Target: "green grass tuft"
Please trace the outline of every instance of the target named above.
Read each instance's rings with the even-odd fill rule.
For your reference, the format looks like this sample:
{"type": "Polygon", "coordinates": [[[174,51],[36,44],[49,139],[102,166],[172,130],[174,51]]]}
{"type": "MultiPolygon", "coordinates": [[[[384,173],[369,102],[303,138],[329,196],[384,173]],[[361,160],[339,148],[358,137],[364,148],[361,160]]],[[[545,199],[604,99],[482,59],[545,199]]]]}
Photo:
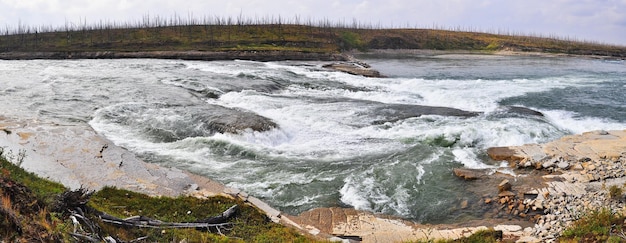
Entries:
{"type": "Polygon", "coordinates": [[[56,199],[56,196],[66,190],[64,186],[59,183],[43,179],[39,177],[33,173],[25,171],[17,165],[10,162],[3,157],[0,157],[0,171],[5,177],[9,177],[17,182],[26,186],[34,193],[38,200],[43,201],[44,203],[49,205],[51,203],[56,199]]]}
{"type": "Polygon", "coordinates": [[[613,212],[608,208],[603,208],[599,210],[593,210],[584,215],[583,217],[573,223],[572,225],[562,232],[561,240],[568,240],[590,242],[601,242],[608,241],[611,237],[612,232],[623,232],[625,218],[623,215],[613,212]]]}

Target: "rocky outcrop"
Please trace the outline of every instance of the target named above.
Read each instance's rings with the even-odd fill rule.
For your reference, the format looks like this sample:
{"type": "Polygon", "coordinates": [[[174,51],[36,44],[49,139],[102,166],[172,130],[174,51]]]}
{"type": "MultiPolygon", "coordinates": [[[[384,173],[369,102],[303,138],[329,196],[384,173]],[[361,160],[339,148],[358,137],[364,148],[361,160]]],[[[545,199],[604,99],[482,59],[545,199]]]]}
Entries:
{"type": "Polygon", "coordinates": [[[566,136],[558,140],[539,145],[533,144],[511,147],[495,147],[487,150],[489,157],[495,160],[505,160],[509,162],[514,166],[519,167],[551,168],[566,169],[570,167],[571,163],[579,160],[596,161],[609,158],[612,159],[618,158],[626,155],[626,130],[622,131],[601,131],[589,132],[578,135],[566,136]]]}
{"type": "MultiPolygon", "coordinates": [[[[193,184],[197,184],[187,173],[177,169],[160,167],[156,165],[146,163],[139,159],[132,153],[120,147],[116,146],[110,141],[100,136],[87,125],[61,125],[50,123],[43,123],[33,120],[17,120],[0,117],[0,147],[5,151],[4,155],[21,153],[21,167],[40,176],[60,183],[73,190],[83,187],[89,190],[97,190],[105,186],[111,186],[151,195],[177,196],[189,190],[193,184]]],[[[12,163],[20,159],[14,156],[12,163]]]]}
{"type": "Polygon", "coordinates": [[[626,182],[626,130],[622,131],[597,131],[576,135],[567,136],[555,141],[544,144],[532,144],[520,146],[491,148],[487,152],[492,159],[508,161],[513,167],[520,168],[520,176],[528,177],[526,168],[531,168],[535,171],[542,171],[543,175],[530,176],[543,184],[529,187],[523,183],[516,184],[512,182],[512,189],[517,187],[519,193],[500,202],[507,206],[526,216],[531,212],[535,216],[528,217],[535,225],[532,232],[533,236],[542,241],[555,241],[564,229],[586,212],[603,208],[608,208],[619,213],[624,213],[624,203],[623,198],[612,198],[607,188],[614,187],[622,188],[626,182]]]}

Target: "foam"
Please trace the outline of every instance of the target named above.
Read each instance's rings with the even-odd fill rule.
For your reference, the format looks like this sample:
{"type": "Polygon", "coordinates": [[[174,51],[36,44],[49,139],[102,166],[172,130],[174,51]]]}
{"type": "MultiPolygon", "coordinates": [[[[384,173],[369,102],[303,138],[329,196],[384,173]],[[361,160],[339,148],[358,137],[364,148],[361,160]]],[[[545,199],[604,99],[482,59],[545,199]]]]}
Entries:
{"type": "Polygon", "coordinates": [[[577,113],[569,111],[559,110],[541,110],[551,122],[557,126],[568,131],[572,133],[579,134],[589,131],[598,130],[621,130],[626,129],[626,124],[621,123],[610,119],[593,117],[580,117],[577,113]]]}
{"type": "MultiPolygon", "coordinates": [[[[487,168],[507,173],[506,164],[491,165],[482,160],[485,148],[547,142],[567,134],[602,129],[623,129],[625,124],[602,118],[582,117],[573,112],[558,110],[540,110],[546,117],[503,114],[498,101],[535,92],[544,92],[557,88],[601,85],[597,78],[584,76],[546,77],[533,79],[493,80],[473,80],[429,79],[416,77],[371,79],[322,69],[318,63],[296,66],[281,62],[266,63],[243,61],[202,62],[182,61],[184,68],[178,68],[174,74],[160,69],[157,75],[146,77],[139,85],[143,85],[141,95],[111,100],[112,105],[96,112],[89,124],[97,131],[116,143],[155,162],[190,170],[218,180],[229,186],[239,188],[282,207],[304,209],[320,206],[335,206],[328,202],[339,198],[341,202],[359,209],[405,217],[416,217],[417,200],[429,199],[432,187],[454,182],[440,180],[440,173],[448,173],[451,167],[487,168]],[[270,94],[251,90],[224,93],[217,99],[205,100],[209,104],[247,110],[269,118],[278,124],[278,128],[263,132],[247,130],[237,134],[210,134],[166,142],[148,140],[142,132],[142,126],[157,126],[161,123],[174,124],[185,117],[165,112],[143,111],[134,117],[135,123],[119,123],[103,116],[105,112],[115,113],[117,108],[130,104],[138,105],[158,103],[160,98],[148,98],[172,87],[190,88],[194,90],[211,89],[211,79],[240,80],[240,75],[250,78],[279,80],[288,84],[285,89],[270,94]],[[476,117],[466,118],[429,115],[374,125],[370,114],[373,110],[364,102],[349,102],[353,99],[379,102],[451,107],[485,113],[476,117]],[[206,79],[196,85],[192,77],[185,77],[185,71],[206,74],[206,79]],[[303,191],[299,197],[288,196],[295,188],[303,191]],[[359,88],[350,90],[342,85],[359,88]],[[309,186],[323,187],[308,190],[309,186]]],[[[96,77],[109,75],[123,66],[133,81],[143,74],[127,65],[162,66],[163,60],[130,60],[122,64],[101,64],[102,74],[94,72],[88,75],[96,77]]],[[[45,69],[41,75],[48,75],[55,86],[74,85],[79,81],[65,76],[79,75],[72,64],[45,69]]],[[[443,200],[432,198],[432,209],[450,208],[443,200]]],[[[20,87],[16,82],[7,87],[20,87]]]]}

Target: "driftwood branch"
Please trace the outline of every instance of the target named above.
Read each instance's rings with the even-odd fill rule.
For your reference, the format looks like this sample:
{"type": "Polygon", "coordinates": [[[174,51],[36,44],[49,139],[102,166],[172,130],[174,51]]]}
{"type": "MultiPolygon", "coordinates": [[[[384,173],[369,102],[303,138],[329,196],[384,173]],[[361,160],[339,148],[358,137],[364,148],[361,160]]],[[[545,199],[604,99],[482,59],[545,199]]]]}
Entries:
{"type": "Polygon", "coordinates": [[[194,222],[184,222],[180,223],[172,222],[165,222],[147,217],[143,216],[135,216],[124,219],[119,218],[103,213],[100,215],[100,219],[104,222],[118,225],[135,227],[146,228],[217,228],[232,225],[226,222],[237,213],[238,206],[234,205],[221,214],[217,216],[194,222]]]}

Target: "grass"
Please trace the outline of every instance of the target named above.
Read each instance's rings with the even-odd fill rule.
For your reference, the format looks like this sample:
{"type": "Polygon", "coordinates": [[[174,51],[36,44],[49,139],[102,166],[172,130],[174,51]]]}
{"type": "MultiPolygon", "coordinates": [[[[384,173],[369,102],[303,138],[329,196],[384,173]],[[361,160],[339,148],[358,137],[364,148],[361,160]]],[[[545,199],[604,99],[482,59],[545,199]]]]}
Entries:
{"type": "Polygon", "coordinates": [[[233,225],[231,229],[224,233],[226,237],[197,230],[172,230],[150,229],[134,229],[121,232],[109,225],[101,224],[99,225],[113,235],[117,235],[126,240],[131,240],[143,236],[148,236],[147,241],[157,241],[161,239],[186,239],[191,242],[201,242],[207,239],[230,241],[259,242],[309,242],[314,240],[303,236],[294,230],[278,224],[271,223],[267,217],[254,208],[238,200],[218,196],[205,199],[200,199],[192,197],[180,197],[176,198],[162,197],[150,197],[146,195],[124,190],[112,188],[104,188],[93,195],[88,205],[97,210],[102,211],[117,217],[122,218],[139,215],[145,216],[167,222],[190,222],[218,215],[235,204],[239,205],[239,212],[237,217],[232,221],[233,225]]]}
{"type": "MultiPolygon", "coordinates": [[[[85,215],[97,224],[98,235],[102,237],[109,236],[125,241],[130,241],[141,238],[149,242],[177,242],[185,240],[189,242],[316,242],[316,240],[301,234],[295,230],[272,222],[261,212],[239,200],[223,197],[213,197],[206,199],[187,197],[170,198],[166,197],[153,197],[130,191],[107,187],[94,193],[90,196],[85,215]],[[239,212],[230,222],[233,226],[221,232],[213,232],[201,229],[153,229],[122,227],[104,223],[97,218],[98,211],[122,218],[141,215],[168,222],[191,222],[218,215],[235,204],[239,205],[239,212]]],[[[0,156],[0,229],[0,241],[15,242],[76,242],[70,234],[74,227],[67,212],[68,207],[52,213],[49,209],[57,207],[61,193],[68,191],[62,185],[43,179],[25,171],[0,156]]]]}
{"type": "Polygon", "coordinates": [[[33,173],[28,172],[16,165],[7,161],[4,156],[5,156],[4,149],[0,149],[0,173],[2,177],[11,179],[25,186],[31,190],[38,200],[46,204],[50,204],[54,201],[56,196],[66,190],[64,186],[58,183],[42,179],[33,173]]]}
{"type": "Polygon", "coordinates": [[[598,210],[592,210],[576,221],[562,233],[560,240],[564,242],[622,242],[626,241],[626,235],[624,235],[624,221],[626,218],[621,214],[613,212],[608,208],[603,208],[598,210]]]}

